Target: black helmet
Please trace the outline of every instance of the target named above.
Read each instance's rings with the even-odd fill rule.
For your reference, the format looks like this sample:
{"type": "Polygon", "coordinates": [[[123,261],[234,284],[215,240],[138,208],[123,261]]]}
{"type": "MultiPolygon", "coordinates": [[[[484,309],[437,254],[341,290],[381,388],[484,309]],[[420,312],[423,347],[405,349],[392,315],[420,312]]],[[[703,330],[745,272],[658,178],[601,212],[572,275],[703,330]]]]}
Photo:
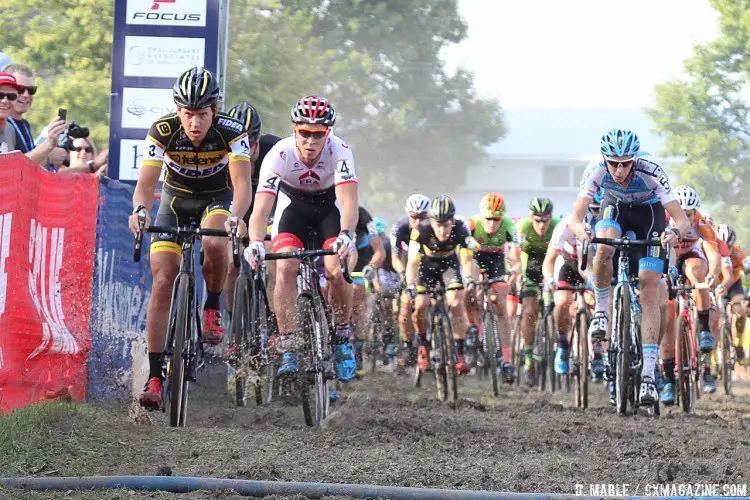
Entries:
{"type": "Polygon", "coordinates": [[[429,212],[429,217],[439,222],[444,222],[454,218],[456,211],[455,205],[452,199],[446,195],[440,195],[432,200],[429,212]]]}
{"type": "Polygon", "coordinates": [[[553,213],[553,205],[550,199],[545,197],[535,197],[531,199],[529,206],[529,210],[535,215],[547,215],[553,213]]]}
{"type": "Polygon", "coordinates": [[[173,88],[173,97],[176,105],[183,108],[194,109],[202,109],[216,105],[219,99],[220,93],[220,89],[219,84],[215,76],[208,70],[202,67],[195,67],[188,70],[178,77],[173,88]]]}
{"type": "Polygon", "coordinates": [[[229,110],[228,114],[232,117],[242,122],[244,127],[248,134],[249,142],[256,144],[261,133],[262,121],[260,116],[255,108],[245,101],[242,101],[229,110]]]}

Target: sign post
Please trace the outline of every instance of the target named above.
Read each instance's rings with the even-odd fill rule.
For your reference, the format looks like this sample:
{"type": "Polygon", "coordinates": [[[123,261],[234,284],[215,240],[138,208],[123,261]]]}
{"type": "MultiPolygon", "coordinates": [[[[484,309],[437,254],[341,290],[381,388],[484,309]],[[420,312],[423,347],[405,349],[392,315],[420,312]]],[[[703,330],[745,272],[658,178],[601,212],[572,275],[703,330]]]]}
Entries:
{"type": "Polygon", "coordinates": [[[143,141],[151,124],[162,116],[174,111],[172,87],[176,78],[184,71],[194,66],[202,66],[216,73],[219,68],[220,0],[115,0],[115,15],[113,48],[109,156],[109,177],[127,181],[137,181],[143,150],[143,141]]]}

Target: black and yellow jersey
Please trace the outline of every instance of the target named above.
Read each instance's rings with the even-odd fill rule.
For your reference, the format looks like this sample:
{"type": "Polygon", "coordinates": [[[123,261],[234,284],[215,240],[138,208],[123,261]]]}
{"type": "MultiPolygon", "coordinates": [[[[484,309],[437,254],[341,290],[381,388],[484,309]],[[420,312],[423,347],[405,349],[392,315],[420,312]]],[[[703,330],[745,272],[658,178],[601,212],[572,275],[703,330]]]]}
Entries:
{"type": "Polygon", "coordinates": [[[471,235],[465,223],[460,220],[455,220],[452,230],[446,241],[442,242],[438,239],[433,230],[429,219],[420,222],[417,227],[411,230],[408,253],[409,260],[415,259],[419,259],[423,256],[435,258],[442,258],[454,255],[459,247],[468,251],[471,235]]]}
{"type": "Polygon", "coordinates": [[[161,168],[163,163],[166,168],[164,186],[165,192],[174,196],[198,198],[209,197],[228,192],[232,189],[228,166],[229,161],[237,159],[250,161],[251,152],[247,134],[244,130],[242,123],[220,112],[216,116],[203,142],[198,146],[194,146],[182,128],[179,116],[175,113],[164,116],[154,123],[150,129],[146,138],[146,149],[142,165],[144,168],[153,167],[161,168]]]}

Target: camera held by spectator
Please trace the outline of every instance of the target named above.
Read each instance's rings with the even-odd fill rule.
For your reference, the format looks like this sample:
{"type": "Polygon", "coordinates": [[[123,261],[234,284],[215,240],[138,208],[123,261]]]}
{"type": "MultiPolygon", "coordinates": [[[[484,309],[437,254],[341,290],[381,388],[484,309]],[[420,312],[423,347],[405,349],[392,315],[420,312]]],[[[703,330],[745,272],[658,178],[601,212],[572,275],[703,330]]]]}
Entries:
{"type": "Polygon", "coordinates": [[[71,121],[60,136],[58,142],[58,147],[65,149],[68,151],[72,151],[74,147],[74,139],[83,139],[89,137],[90,132],[89,128],[83,127],[80,126],[73,121],[71,121]]]}

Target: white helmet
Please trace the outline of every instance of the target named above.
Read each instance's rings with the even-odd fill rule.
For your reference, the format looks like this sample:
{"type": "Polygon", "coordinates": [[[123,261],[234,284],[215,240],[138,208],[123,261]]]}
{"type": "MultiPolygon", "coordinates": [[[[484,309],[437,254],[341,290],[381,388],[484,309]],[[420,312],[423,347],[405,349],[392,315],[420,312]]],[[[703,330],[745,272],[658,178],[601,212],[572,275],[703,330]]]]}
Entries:
{"type": "Polygon", "coordinates": [[[676,187],[676,195],[683,210],[688,210],[699,209],[701,204],[699,195],[693,188],[689,186],[684,185],[676,187]]]}
{"type": "Polygon", "coordinates": [[[726,224],[719,224],[717,227],[717,235],[721,240],[725,241],[730,248],[733,246],[736,240],[736,233],[734,229],[730,225],[726,224]]]}
{"type": "Polygon", "coordinates": [[[407,214],[412,212],[415,213],[426,213],[430,206],[431,200],[427,196],[419,194],[413,194],[407,198],[405,205],[405,210],[407,214]]]}

